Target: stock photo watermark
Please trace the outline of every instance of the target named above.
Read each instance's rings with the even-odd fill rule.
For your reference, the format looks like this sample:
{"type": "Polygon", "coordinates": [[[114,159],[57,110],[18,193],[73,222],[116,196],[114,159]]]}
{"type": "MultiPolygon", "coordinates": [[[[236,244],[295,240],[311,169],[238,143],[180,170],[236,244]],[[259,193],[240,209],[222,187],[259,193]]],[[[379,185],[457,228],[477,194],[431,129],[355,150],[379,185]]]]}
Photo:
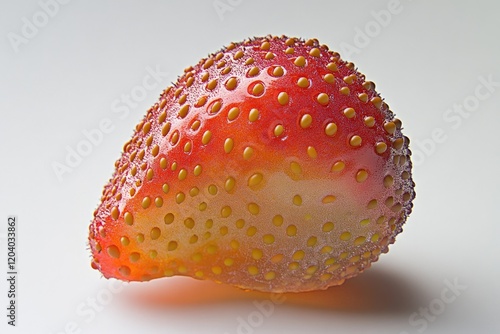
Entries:
{"type": "Polygon", "coordinates": [[[76,319],[66,322],[60,329],[49,334],[79,334],[84,333],[82,326],[90,323],[96,319],[99,313],[103,311],[107,305],[111,304],[117,294],[121,293],[127,283],[119,280],[109,279],[106,287],[101,289],[95,294],[88,297],[77,305],[75,311],[76,319]]]}
{"type": "MultiPolygon", "coordinates": [[[[419,309],[411,314],[408,319],[409,325],[419,333],[423,333],[428,328],[429,324],[437,320],[438,317],[446,311],[447,306],[455,302],[460,295],[467,289],[467,286],[460,283],[456,277],[453,281],[446,279],[443,282],[444,286],[438,296],[430,301],[428,305],[420,307],[419,309]]],[[[403,331],[399,334],[411,334],[407,331],[403,331]]]]}
{"type": "MultiPolygon", "coordinates": [[[[236,320],[237,324],[236,330],[235,334],[250,334],[254,333],[256,329],[260,327],[264,324],[266,319],[270,318],[274,313],[277,305],[283,304],[286,300],[286,296],[282,294],[270,293],[269,299],[261,300],[254,300],[252,304],[255,308],[255,310],[251,312],[245,317],[238,316],[236,320]]],[[[227,332],[223,334],[231,334],[227,332]]]]}
{"type": "Polygon", "coordinates": [[[435,127],[428,138],[412,140],[411,146],[412,150],[412,161],[415,166],[423,164],[425,160],[436,152],[438,146],[446,142],[448,138],[448,132],[452,130],[454,131],[460,128],[465,120],[472,116],[474,112],[477,112],[482,102],[492,97],[500,87],[500,83],[493,78],[493,73],[486,76],[482,75],[477,78],[478,82],[473,92],[463,98],[461,102],[455,103],[443,112],[442,118],[447,127],[435,127]]]}
{"type": "Polygon", "coordinates": [[[26,45],[37,36],[40,32],[59,12],[63,5],[69,4],[72,0],[40,0],[38,3],[39,9],[33,13],[30,17],[23,16],[21,19],[22,24],[18,32],[8,32],[7,37],[11,46],[15,53],[19,53],[21,45],[26,45]]]}
{"type": "Polygon", "coordinates": [[[243,1],[244,0],[214,0],[212,4],[214,9],[218,16],[221,22],[222,21],[223,21],[226,13],[234,11],[236,7],[240,5],[243,1]]]}
{"type": "Polygon", "coordinates": [[[59,182],[63,181],[65,176],[72,173],[77,167],[81,165],[86,157],[90,156],[96,147],[100,146],[103,142],[105,137],[113,132],[116,127],[117,120],[123,120],[127,118],[132,110],[137,107],[139,103],[145,100],[150,92],[156,91],[159,85],[162,84],[169,75],[168,72],[163,72],[157,64],[154,69],[151,67],[146,67],[147,74],[143,77],[141,84],[135,86],[127,93],[122,94],[111,103],[110,107],[113,117],[104,117],[92,128],[82,130],[80,139],[73,145],[66,145],[65,150],[64,159],[57,161],[53,161],[51,164],[52,169],[59,182]]]}

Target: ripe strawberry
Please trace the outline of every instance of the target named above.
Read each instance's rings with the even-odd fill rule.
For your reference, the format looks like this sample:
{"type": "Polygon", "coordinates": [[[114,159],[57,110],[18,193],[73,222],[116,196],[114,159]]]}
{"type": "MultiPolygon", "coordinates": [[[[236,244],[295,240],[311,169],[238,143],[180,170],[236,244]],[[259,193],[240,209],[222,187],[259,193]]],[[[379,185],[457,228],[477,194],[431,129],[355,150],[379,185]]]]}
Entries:
{"type": "Polygon", "coordinates": [[[230,45],[189,68],[173,87],[168,87],[138,125],[132,138],[124,147],[113,177],[104,189],[101,204],[95,212],[89,238],[93,257],[92,266],[105,276],[130,281],[144,281],[165,276],[182,275],[232,284],[243,288],[277,292],[322,289],[339,284],[369,267],[394,241],[411,210],[414,195],[408,139],[401,134],[401,124],[375,90],[375,85],[358,72],[353,65],[317,41],[268,36],[230,45]]]}

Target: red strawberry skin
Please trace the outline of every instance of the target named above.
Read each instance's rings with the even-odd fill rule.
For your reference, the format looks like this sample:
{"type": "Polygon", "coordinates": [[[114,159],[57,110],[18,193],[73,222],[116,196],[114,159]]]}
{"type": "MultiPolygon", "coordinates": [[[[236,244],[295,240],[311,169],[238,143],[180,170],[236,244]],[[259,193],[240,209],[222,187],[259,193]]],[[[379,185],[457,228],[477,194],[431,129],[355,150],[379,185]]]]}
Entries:
{"type": "Polygon", "coordinates": [[[409,141],[401,132],[401,124],[375,90],[375,86],[346,61],[317,41],[268,36],[230,45],[189,68],[173,87],[167,88],[137,127],[133,137],[124,147],[113,177],[104,189],[101,203],[94,214],[89,239],[93,257],[92,265],[106,276],[129,281],[143,281],[166,276],[181,275],[227,283],[249,289],[280,292],[322,289],[339,284],[363,271],[394,241],[411,211],[415,195],[411,171],[409,141]]]}

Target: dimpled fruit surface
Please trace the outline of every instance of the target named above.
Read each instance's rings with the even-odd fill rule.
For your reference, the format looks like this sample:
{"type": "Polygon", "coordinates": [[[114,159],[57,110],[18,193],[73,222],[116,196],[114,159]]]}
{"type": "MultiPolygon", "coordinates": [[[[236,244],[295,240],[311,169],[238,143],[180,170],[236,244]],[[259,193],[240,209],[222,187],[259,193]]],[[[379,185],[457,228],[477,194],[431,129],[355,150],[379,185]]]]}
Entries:
{"type": "Polygon", "coordinates": [[[279,292],[318,290],[339,284],[368,268],[394,241],[411,211],[415,194],[411,171],[409,140],[402,133],[402,125],[377,92],[374,85],[350,63],[315,40],[268,36],[233,43],[186,69],[174,85],[165,89],[137,126],[132,137],[124,146],[112,178],[104,188],[101,200],[90,226],[89,241],[92,254],[92,266],[106,277],[130,281],[143,281],[176,275],[216,281],[248,289],[279,292]]]}

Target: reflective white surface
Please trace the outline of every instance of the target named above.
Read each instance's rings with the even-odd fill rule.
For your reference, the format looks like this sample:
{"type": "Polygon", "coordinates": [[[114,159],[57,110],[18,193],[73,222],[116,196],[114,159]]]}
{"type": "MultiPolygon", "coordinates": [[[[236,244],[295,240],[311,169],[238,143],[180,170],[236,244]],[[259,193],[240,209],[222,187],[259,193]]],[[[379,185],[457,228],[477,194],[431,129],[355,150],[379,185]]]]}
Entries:
{"type": "MultiPolygon", "coordinates": [[[[363,333],[500,333],[499,308],[499,229],[500,149],[498,143],[500,83],[499,5],[492,1],[362,1],[255,1],[245,0],[191,1],[67,1],[40,1],[3,1],[0,5],[0,137],[1,159],[0,214],[1,268],[5,268],[7,214],[19,216],[19,237],[18,327],[11,329],[2,311],[0,327],[2,333],[363,333]],[[402,121],[414,154],[417,190],[414,211],[394,246],[368,272],[338,288],[308,294],[277,296],[244,292],[228,287],[181,278],[126,285],[106,280],[90,268],[86,241],[88,224],[124,142],[130,137],[133,128],[164,88],[181,74],[183,69],[230,42],[269,34],[316,38],[359,66],[402,121]],[[62,174],[54,172],[54,163],[66,164],[67,157],[72,166],[62,174]],[[67,156],[79,149],[89,154],[80,158],[67,156]],[[93,145],[82,144],[94,133],[93,145]]],[[[5,311],[7,283],[5,278],[0,279],[1,309],[5,311]]]]}

